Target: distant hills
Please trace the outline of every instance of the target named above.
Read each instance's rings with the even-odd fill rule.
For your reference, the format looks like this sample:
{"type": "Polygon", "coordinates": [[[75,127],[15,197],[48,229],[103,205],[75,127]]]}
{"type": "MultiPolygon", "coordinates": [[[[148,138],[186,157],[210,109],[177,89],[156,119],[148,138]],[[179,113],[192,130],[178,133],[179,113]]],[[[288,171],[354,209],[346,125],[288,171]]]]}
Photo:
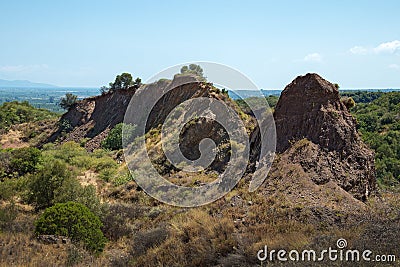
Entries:
{"type": "Polygon", "coordinates": [[[16,87],[31,88],[35,87],[46,88],[50,88],[59,87],[54,85],[42,83],[37,83],[31,82],[27,80],[11,80],[13,81],[8,80],[4,80],[0,79],[0,87],[16,87]]]}

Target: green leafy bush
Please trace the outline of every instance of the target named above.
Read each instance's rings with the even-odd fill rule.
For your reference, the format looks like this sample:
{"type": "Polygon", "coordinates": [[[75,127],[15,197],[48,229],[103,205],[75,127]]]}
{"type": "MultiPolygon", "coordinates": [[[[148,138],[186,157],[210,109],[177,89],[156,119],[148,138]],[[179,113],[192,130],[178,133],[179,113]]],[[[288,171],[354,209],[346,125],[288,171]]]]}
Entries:
{"type": "Polygon", "coordinates": [[[61,160],[66,163],[80,170],[86,170],[91,169],[97,172],[99,172],[105,169],[115,169],[118,165],[109,154],[111,152],[100,149],[95,150],[93,153],[89,153],[86,149],[82,147],[77,143],[70,141],[72,142],[67,142],[57,147],[53,146],[46,145],[43,153],[46,158],[52,158],[61,160]]]}
{"type": "Polygon", "coordinates": [[[73,127],[70,121],[66,119],[61,119],[58,123],[59,130],[63,133],[67,133],[71,131],[73,128],[73,127]]]}
{"type": "Polygon", "coordinates": [[[81,156],[87,156],[88,154],[85,148],[81,147],[78,143],[71,141],[69,142],[63,143],[63,144],[57,147],[53,146],[46,146],[44,150],[44,155],[45,155],[51,158],[58,159],[59,159],[69,164],[74,165],[77,163],[74,159],[81,156]]]}
{"type": "Polygon", "coordinates": [[[101,203],[99,199],[96,194],[96,188],[92,185],[82,186],[77,179],[73,178],[69,178],[64,180],[62,186],[58,188],[54,192],[54,198],[53,203],[63,203],[71,201],[79,203],[84,205],[89,208],[92,212],[98,216],[102,216],[105,208],[101,203]]]}
{"type": "Polygon", "coordinates": [[[106,239],[101,230],[102,224],[99,218],[85,206],[79,203],[71,202],[59,203],[45,210],[44,212],[35,223],[35,234],[44,234],[65,236],[70,237],[72,241],[79,242],[83,242],[84,246],[91,251],[100,252],[103,250],[106,243],[106,239]]]}
{"type": "Polygon", "coordinates": [[[123,144],[125,143],[132,142],[135,136],[135,132],[136,126],[134,125],[129,124],[119,123],[112,129],[110,131],[107,137],[103,140],[102,145],[102,147],[106,149],[115,150],[122,149],[123,144]]]}
{"type": "Polygon", "coordinates": [[[38,148],[27,147],[25,148],[16,149],[11,152],[10,167],[11,171],[16,173],[20,176],[24,175],[28,173],[32,173],[36,171],[41,157],[41,152],[38,148]]]}
{"type": "Polygon", "coordinates": [[[46,208],[52,206],[54,203],[55,192],[61,188],[63,184],[66,179],[70,179],[72,176],[71,172],[68,167],[65,163],[59,160],[52,159],[47,161],[43,167],[35,174],[31,178],[28,187],[29,189],[28,202],[34,205],[38,209],[46,208]]]}
{"type": "Polygon", "coordinates": [[[0,200],[2,200],[11,201],[13,197],[18,195],[20,193],[24,192],[26,189],[26,184],[27,178],[23,177],[18,179],[11,178],[7,178],[0,181],[0,200]]]}
{"type": "Polygon", "coordinates": [[[34,173],[37,169],[39,163],[41,159],[41,152],[38,148],[25,147],[27,148],[22,148],[11,150],[0,151],[0,178],[10,177],[19,177],[29,173],[34,173]]]}

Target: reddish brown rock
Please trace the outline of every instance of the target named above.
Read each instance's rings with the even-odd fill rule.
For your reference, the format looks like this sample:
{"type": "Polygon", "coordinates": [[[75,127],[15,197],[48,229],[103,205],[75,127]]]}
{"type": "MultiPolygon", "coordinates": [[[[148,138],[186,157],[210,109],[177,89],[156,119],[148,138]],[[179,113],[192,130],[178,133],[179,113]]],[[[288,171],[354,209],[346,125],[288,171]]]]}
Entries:
{"type": "Polygon", "coordinates": [[[290,160],[301,165],[304,170],[316,184],[322,184],[333,181],[358,199],[365,200],[368,195],[375,187],[374,153],[363,143],[356,129],[356,122],[340,99],[338,88],[316,74],[309,74],[298,77],[285,88],[277,104],[274,115],[277,134],[277,152],[290,154],[290,160]],[[291,145],[302,139],[311,141],[294,149],[291,145]]]}

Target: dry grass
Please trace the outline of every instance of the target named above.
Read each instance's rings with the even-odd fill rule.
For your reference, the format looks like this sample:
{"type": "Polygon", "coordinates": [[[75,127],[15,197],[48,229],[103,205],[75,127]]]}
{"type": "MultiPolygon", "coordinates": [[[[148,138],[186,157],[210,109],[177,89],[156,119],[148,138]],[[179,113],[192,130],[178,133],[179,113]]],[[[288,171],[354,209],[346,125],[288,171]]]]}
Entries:
{"type": "Polygon", "coordinates": [[[232,234],[234,230],[233,222],[226,218],[214,218],[201,209],[192,209],[186,213],[177,215],[170,223],[168,236],[163,243],[149,248],[146,253],[131,261],[136,266],[209,266],[218,262],[218,258],[224,256],[233,251],[236,244],[232,234]]]}
{"type": "Polygon", "coordinates": [[[58,118],[53,118],[55,119],[50,119],[41,121],[25,123],[14,125],[5,133],[0,136],[0,144],[2,148],[19,148],[31,146],[34,146],[43,142],[50,135],[56,124],[58,118]]]}

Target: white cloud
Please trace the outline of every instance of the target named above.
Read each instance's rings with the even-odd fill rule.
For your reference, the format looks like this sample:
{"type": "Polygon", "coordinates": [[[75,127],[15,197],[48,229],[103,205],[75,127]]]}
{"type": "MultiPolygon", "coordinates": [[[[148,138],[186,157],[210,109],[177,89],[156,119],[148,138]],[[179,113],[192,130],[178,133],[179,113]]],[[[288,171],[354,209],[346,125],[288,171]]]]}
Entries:
{"type": "Polygon", "coordinates": [[[382,43],[377,46],[373,48],[369,48],[362,46],[355,46],[349,50],[350,53],[359,55],[376,54],[395,54],[400,53],[400,41],[398,40],[394,40],[394,41],[382,43]]]}
{"type": "Polygon", "coordinates": [[[396,64],[390,64],[388,67],[392,69],[400,69],[400,66],[396,64]]]}
{"type": "Polygon", "coordinates": [[[352,54],[366,55],[368,53],[368,49],[364,47],[360,46],[355,46],[349,50],[352,54]]]}
{"type": "Polygon", "coordinates": [[[400,51],[400,41],[398,40],[394,40],[394,41],[383,43],[382,43],[373,49],[375,53],[388,53],[392,54],[398,52],[396,51],[400,51]]]}
{"type": "Polygon", "coordinates": [[[312,53],[310,54],[309,54],[304,57],[304,61],[313,62],[321,62],[322,60],[322,56],[318,53],[312,53]]]}
{"type": "Polygon", "coordinates": [[[12,65],[0,66],[0,72],[18,73],[19,72],[31,72],[46,69],[48,69],[48,65],[44,64],[38,64],[36,65],[12,65]]]}

